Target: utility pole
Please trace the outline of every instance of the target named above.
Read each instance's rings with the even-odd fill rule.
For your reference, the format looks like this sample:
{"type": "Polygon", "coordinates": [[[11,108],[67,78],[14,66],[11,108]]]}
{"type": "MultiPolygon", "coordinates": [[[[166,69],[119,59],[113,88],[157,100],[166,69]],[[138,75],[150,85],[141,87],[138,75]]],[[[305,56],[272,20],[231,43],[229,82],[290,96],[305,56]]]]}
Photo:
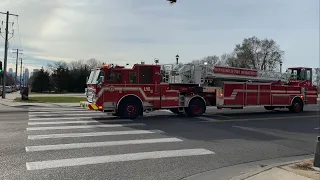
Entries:
{"type": "Polygon", "coordinates": [[[7,69],[7,58],[8,42],[8,31],[9,33],[8,29],[9,15],[9,11],[7,11],[6,16],[6,21],[5,36],[5,45],[4,60],[3,76],[3,87],[2,96],[3,100],[5,97],[5,93],[6,93],[5,89],[6,83],[6,78],[7,78],[6,76],[7,72],[6,67],[7,69]]]}
{"type": "Polygon", "coordinates": [[[20,90],[21,92],[21,88],[22,76],[22,58],[20,58],[21,62],[20,69],[20,90]]]}
{"type": "Polygon", "coordinates": [[[15,84],[15,88],[16,88],[16,84],[18,83],[16,83],[18,79],[17,79],[18,65],[19,54],[23,54],[18,52],[20,51],[24,51],[21,49],[12,49],[16,51],[16,63],[15,78],[15,82],[14,80],[15,84]]]}
{"type": "Polygon", "coordinates": [[[7,70],[7,59],[8,43],[8,37],[9,31],[8,27],[9,21],[9,17],[10,15],[17,16],[19,15],[11,14],[10,14],[8,10],[6,13],[0,12],[0,14],[6,14],[6,20],[5,37],[5,46],[4,59],[3,76],[3,82],[2,86],[3,84],[2,98],[5,99],[5,94],[6,94],[5,92],[7,91],[5,91],[7,70]]]}

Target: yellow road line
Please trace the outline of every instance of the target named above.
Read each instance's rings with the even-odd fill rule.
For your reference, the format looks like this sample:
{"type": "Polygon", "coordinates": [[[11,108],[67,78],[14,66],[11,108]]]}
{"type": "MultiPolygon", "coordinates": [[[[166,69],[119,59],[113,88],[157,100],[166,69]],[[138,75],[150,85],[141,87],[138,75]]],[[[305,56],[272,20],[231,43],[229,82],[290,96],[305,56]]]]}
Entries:
{"type": "MultiPolygon", "coordinates": [[[[286,119],[294,119],[307,118],[316,117],[320,117],[320,113],[319,115],[315,115],[301,116],[293,116],[277,117],[262,118],[258,118],[242,119],[236,119],[222,120],[218,120],[213,118],[212,120],[206,120],[208,121],[204,120],[200,122],[206,122],[219,123],[230,122],[234,122],[251,121],[255,121],[272,120],[277,120],[281,119],[279,120],[286,119]]],[[[205,117],[208,118],[210,117],[205,117]]],[[[200,117],[199,119],[201,119],[200,117]]]]}

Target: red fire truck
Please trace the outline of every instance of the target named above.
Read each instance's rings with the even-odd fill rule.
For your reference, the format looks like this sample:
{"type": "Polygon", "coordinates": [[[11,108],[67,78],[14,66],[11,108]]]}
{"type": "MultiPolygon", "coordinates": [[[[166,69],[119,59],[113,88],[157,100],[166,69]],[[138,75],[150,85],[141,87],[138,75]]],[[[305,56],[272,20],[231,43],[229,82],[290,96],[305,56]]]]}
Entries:
{"type": "Polygon", "coordinates": [[[300,67],[289,68],[285,73],[268,72],[249,69],[236,68],[219,66],[211,66],[204,64],[164,65],[148,65],[144,64],[136,64],[131,68],[126,68],[122,66],[106,65],[92,70],[87,83],[86,93],[88,101],[84,102],[80,102],[80,106],[93,110],[100,111],[124,118],[135,118],[142,115],[145,112],[149,112],[161,109],[168,109],[174,113],[179,114],[184,113],[189,116],[200,116],[206,112],[206,106],[215,106],[219,109],[226,108],[238,109],[247,106],[263,106],[268,110],[272,110],[276,108],[287,108],[292,112],[301,112],[306,104],[317,104],[317,90],[315,86],[312,86],[312,68],[300,67]]]}

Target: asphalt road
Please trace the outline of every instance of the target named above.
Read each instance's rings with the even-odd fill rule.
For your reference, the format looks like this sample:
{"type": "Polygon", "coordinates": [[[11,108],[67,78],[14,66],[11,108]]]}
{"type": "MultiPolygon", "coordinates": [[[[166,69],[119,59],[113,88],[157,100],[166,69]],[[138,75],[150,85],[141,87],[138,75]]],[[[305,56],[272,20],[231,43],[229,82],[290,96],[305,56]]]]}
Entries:
{"type": "Polygon", "coordinates": [[[224,110],[220,111],[209,109],[206,115],[200,118],[189,118],[181,116],[177,116],[165,111],[160,111],[148,114],[141,118],[134,121],[117,119],[110,117],[106,117],[97,112],[86,111],[79,108],[29,108],[29,112],[0,113],[0,179],[111,179],[157,179],[161,180],[168,179],[179,179],[210,170],[242,163],[282,157],[305,155],[313,153],[315,149],[315,142],[319,129],[319,106],[309,106],[303,113],[295,114],[289,113],[285,110],[277,111],[266,111],[260,108],[248,108],[241,110],[224,110]]]}

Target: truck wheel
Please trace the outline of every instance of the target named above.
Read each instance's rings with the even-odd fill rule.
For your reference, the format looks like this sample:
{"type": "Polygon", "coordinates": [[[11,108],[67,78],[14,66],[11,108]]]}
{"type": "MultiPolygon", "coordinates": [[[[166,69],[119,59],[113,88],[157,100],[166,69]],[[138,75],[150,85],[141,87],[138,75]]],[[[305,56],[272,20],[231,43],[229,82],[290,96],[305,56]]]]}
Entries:
{"type": "Polygon", "coordinates": [[[117,112],[112,114],[114,116],[119,116],[119,113],[117,112]]]}
{"type": "Polygon", "coordinates": [[[171,108],[170,111],[175,114],[182,114],[182,112],[179,112],[178,108],[171,108]]]}
{"type": "Polygon", "coordinates": [[[276,107],[269,106],[265,106],[263,107],[267,110],[274,110],[275,108],[276,107]]]}
{"type": "Polygon", "coordinates": [[[297,98],[295,98],[292,103],[293,104],[289,107],[289,111],[296,113],[302,112],[303,110],[303,103],[301,99],[297,98]]]}
{"type": "Polygon", "coordinates": [[[119,105],[118,108],[118,113],[120,118],[127,119],[134,119],[138,117],[141,113],[142,109],[142,105],[140,101],[134,98],[127,98],[123,100],[122,100],[119,105]]]}
{"type": "Polygon", "coordinates": [[[204,101],[202,99],[198,98],[196,98],[192,99],[189,103],[189,105],[186,109],[185,107],[185,113],[190,117],[201,116],[204,112],[205,114],[206,109],[206,105],[204,101]]]}

